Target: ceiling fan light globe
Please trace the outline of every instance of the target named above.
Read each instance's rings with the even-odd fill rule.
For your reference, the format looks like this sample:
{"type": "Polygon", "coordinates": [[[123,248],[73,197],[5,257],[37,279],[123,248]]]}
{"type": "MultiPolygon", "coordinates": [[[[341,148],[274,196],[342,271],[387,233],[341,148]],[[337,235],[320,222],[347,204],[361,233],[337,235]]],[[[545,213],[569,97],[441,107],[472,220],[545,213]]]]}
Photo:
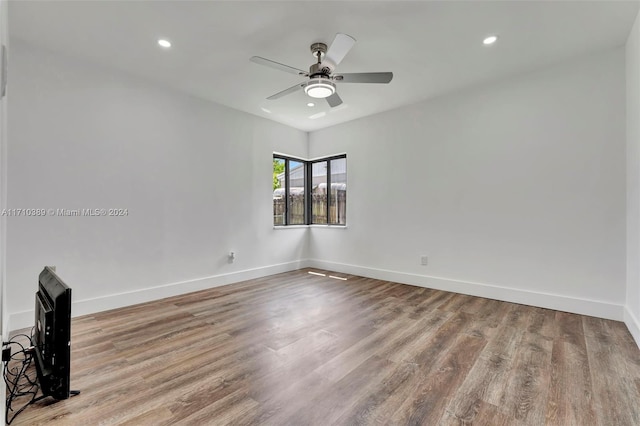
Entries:
{"type": "Polygon", "coordinates": [[[336,89],[334,84],[326,79],[311,79],[304,88],[305,93],[309,96],[315,98],[326,98],[334,94],[336,89]]]}
{"type": "Polygon", "coordinates": [[[331,89],[326,87],[317,86],[313,87],[312,87],[307,90],[307,94],[311,97],[316,98],[320,98],[318,99],[325,98],[330,96],[335,92],[331,89]]]}

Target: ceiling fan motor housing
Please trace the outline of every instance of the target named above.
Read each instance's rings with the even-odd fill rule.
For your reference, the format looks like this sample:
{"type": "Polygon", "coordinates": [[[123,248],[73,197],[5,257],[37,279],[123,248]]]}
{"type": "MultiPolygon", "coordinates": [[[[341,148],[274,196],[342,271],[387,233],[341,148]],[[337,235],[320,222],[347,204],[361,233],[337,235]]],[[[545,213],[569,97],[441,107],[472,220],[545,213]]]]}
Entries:
{"type": "Polygon", "coordinates": [[[329,76],[334,69],[326,64],[321,63],[324,58],[328,48],[325,43],[314,43],[309,47],[313,55],[317,60],[317,63],[313,64],[310,68],[309,76],[321,76],[319,75],[329,76]]]}
{"type": "Polygon", "coordinates": [[[309,76],[312,77],[323,77],[328,78],[332,71],[332,69],[324,64],[322,63],[312,64],[309,70],[309,76]]]}

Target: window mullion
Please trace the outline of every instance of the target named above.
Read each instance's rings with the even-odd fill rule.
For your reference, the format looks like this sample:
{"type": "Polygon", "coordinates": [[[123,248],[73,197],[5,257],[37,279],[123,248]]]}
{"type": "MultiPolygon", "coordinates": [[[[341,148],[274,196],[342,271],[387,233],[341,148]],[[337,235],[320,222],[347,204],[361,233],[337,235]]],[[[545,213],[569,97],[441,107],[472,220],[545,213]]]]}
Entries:
{"type": "Polygon", "coordinates": [[[331,197],[331,162],[328,158],[326,161],[327,167],[326,166],[327,174],[326,180],[327,182],[327,217],[326,221],[327,225],[331,224],[330,220],[331,216],[330,213],[330,209],[331,203],[330,205],[331,197]]]}
{"type": "Polygon", "coordinates": [[[284,221],[286,226],[290,224],[289,211],[289,194],[290,188],[289,167],[289,159],[285,159],[285,206],[284,213],[285,219],[284,221]]]}
{"type": "Polygon", "coordinates": [[[305,161],[305,220],[305,224],[310,225],[312,222],[312,187],[311,164],[309,161],[305,161]]]}

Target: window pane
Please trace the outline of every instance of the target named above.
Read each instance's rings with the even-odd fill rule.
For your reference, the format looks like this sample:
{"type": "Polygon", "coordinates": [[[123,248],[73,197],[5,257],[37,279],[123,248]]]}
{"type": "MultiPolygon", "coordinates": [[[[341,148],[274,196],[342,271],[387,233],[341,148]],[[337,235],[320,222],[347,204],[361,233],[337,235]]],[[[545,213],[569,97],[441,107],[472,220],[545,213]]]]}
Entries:
{"type": "Polygon", "coordinates": [[[273,158],[273,213],[274,225],[285,225],[285,160],[281,158],[273,158]]]}
{"type": "Polygon", "coordinates": [[[346,158],[339,158],[337,159],[331,160],[330,167],[331,174],[330,179],[331,184],[329,214],[330,224],[335,224],[346,225],[346,158]]]}
{"type": "Polygon", "coordinates": [[[305,224],[305,163],[293,160],[289,160],[289,218],[288,225],[294,225],[305,224]]]}
{"type": "Polygon", "coordinates": [[[327,224],[327,164],[326,160],[321,162],[312,163],[312,209],[311,207],[312,215],[312,224],[327,224]]]}

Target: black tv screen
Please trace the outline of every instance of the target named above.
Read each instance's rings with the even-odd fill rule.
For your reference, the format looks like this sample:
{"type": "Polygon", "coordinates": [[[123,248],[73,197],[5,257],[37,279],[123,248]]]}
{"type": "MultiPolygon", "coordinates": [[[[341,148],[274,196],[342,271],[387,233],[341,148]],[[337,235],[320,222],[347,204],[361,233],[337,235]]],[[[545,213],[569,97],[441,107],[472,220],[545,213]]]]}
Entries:
{"type": "Polygon", "coordinates": [[[45,267],[39,276],[39,285],[35,303],[35,327],[33,341],[38,378],[42,394],[61,400],[70,398],[70,348],[71,326],[71,289],[59,278],[51,267],[45,267]]]}

